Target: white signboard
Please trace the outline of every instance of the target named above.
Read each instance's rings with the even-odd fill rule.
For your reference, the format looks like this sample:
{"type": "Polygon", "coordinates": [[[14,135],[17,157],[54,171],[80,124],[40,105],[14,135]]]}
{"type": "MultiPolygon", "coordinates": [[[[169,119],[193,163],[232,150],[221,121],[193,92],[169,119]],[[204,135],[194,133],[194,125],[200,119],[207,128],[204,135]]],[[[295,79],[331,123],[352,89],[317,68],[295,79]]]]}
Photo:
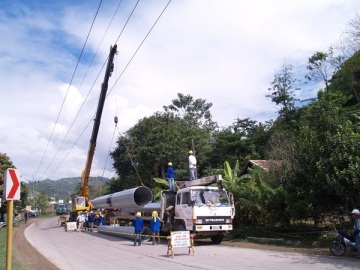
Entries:
{"type": "Polygon", "coordinates": [[[20,200],[20,178],[21,176],[19,171],[15,169],[11,168],[7,169],[5,173],[4,190],[4,200],[20,200]]]}
{"type": "Polygon", "coordinates": [[[173,248],[186,247],[190,247],[190,232],[188,231],[174,231],[176,232],[171,232],[171,243],[173,248]]]}
{"type": "Polygon", "coordinates": [[[69,230],[76,230],[76,227],[77,223],[75,222],[67,222],[66,225],[67,232],[69,230]]]}

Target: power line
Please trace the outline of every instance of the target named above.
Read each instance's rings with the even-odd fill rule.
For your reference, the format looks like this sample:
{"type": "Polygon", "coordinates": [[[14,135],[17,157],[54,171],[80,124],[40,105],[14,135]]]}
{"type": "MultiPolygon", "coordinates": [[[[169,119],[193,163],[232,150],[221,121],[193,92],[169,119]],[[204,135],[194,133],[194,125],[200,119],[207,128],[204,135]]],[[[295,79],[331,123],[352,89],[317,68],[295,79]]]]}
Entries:
{"type": "MultiPolygon", "coordinates": [[[[108,58],[107,58],[104,63],[97,76],[92,86],[86,96],[82,104],[69,129],[57,150],[51,161],[46,169],[43,174],[47,174],[46,173],[52,164],[57,155],[70,132],[82,109],[90,94],[106,63],[108,58]]],[[[80,89],[89,70],[96,56],[105,37],[107,33],[120,6],[122,2],[122,0],[120,0],[120,1],[111,19],[103,36],[94,55],[83,78],[79,88],[80,89]]],[[[65,120],[68,114],[64,117],[63,124],[65,120]]],[[[68,113],[71,110],[69,109],[68,113]]]]}
{"type": "MultiPolygon", "coordinates": [[[[138,47],[133,55],[130,59],[118,78],[115,82],[113,86],[108,93],[106,97],[107,98],[108,97],[110,93],[118,82],[129,65],[149,35],[171,2],[171,0],[168,1],[168,2],[154,23],[138,47]]],[[[65,159],[69,154],[75,146],[91,122],[93,120],[91,119],[76,141],[63,159],[53,172],[50,175],[50,176],[55,173],[55,172],[60,166],[64,161],[65,159]]],[[[116,43],[119,39],[122,33],[133,13],[137,6],[139,2],[139,0],[138,0],[133,9],[127,20],[118,37],[116,41],[116,43]]],[[[92,87],[93,87],[97,79],[96,79],[92,87]]],[[[103,69],[103,68],[105,64],[104,64],[101,70],[103,69]]],[[[79,111],[76,117],[77,117],[80,111],[79,111]]],[[[141,180],[139,176],[138,176],[140,180],[141,183],[141,180]]],[[[99,77],[99,75],[101,71],[100,71],[98,75],[99,77]]],[[[80,109],[81,110],[82,106],[80,109]]],[[[71,126],[72,127],[73,123],[71,126]]]]}
{"type": "MultiPolygon", "coordinates": [[[[84,101],[81,106],[76,116],[62,142],[56,153],[44,173],[45,174],[54,160],[63,144],[69,133],[80,113],[87,99],[103,69],[106,64],[108,57],[107,57],[103,64],[103,65],[98,74],[84,101]]],[[[98,47],[97,52],[99,48],[111,24],[122,2],[122,0],[121,0],[118,5],[104,35],[98,47]]],[[[117,41],[120,37],[125,28],[133,13],[136,8],[139,1],[138,0],[134,7],[120,33],[117,39],[117,41]]],[[[65,157],[67,157],[70,152],[74,147],[79,140],[82,135],[85,131],[89,124],[88,124],[78,138],[66,155],[65,157]]],[[[51,176],[60,166],[59,164],[54,171],[49,175],[51,176]]],[[[61,161],[60,165],[62,164],[65,158],[61,161]]],[[[93,58],[94,59],[95,55],[93,58]]]]}
{"type": "Polygon", "coordinates": [[[51,140],[55,129],[57,124],[63,107],[69,91],[71,85],[78,66],[83,53],[85,47],[89,36],[96,18],[102,2],[102,0],[101,0],[97,10],[91,26],[84,44],[80,55],[77,62],[75,69],[72,75],[72,77],[70,81],[69,86],[66,93],[63,101],[58,114],[54,127],[52,130],[51,134],[49,139],[45,150],[39,165],[35,174],[35,178],[37,174],[42,163],[48,148],[49,144],[51,140]]]}
{"type": "Polygon", "coordinates": [[[115,82],[112,88],[111,88],[107,95],[108,97],[114,87],[122,76],[125,71],[137,53],[149,35],[159,20],[160,18],[167,8],[171,1],[172,0],[169,0],[169,1],[157,19],[153,25],[150,29],[145,37],[131,58],[128,62],[127,64],[116,81],[115,82]]]}

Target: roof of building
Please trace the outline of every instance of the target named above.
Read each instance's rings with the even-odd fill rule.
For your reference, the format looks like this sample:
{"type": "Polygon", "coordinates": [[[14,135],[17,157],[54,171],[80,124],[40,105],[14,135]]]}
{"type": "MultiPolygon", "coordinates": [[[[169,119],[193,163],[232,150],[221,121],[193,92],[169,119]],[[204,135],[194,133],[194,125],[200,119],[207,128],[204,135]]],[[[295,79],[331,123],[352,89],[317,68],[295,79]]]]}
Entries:
{"type": "Polygon", "coordinates": [[[247,172],[248,167],[252,167],[252,165],[254,165],[258,166],[263,169],[267,171],[269,171],[270,166],[273,165],[282,165],[283,163],[283,161],[281,160],[248,160],[246,164],[243,168],[240,174],[241,175],[246,174],[247,172]]]}

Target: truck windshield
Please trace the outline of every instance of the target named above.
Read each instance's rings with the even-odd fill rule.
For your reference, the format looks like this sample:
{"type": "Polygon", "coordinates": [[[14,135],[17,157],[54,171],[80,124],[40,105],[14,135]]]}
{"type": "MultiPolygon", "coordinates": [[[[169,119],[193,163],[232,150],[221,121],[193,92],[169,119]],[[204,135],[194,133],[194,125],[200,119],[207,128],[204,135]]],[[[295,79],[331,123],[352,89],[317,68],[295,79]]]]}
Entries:
{"type": "Polygon", "coordinates": [[[222,193],[218,190],[192,190],[192,199],[195,203],[195,205],[211,204],[212,205],[227,205],[228,203],[228,199],[225,192],[222,192],[222,193]]]}

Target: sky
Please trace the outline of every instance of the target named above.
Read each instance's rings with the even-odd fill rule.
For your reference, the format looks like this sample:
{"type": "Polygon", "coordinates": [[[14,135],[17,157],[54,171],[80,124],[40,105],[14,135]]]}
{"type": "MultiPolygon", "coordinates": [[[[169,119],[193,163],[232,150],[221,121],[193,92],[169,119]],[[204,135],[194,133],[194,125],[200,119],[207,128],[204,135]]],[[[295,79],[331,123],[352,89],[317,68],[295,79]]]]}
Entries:
{"type": "Polygon", "coordinates": [[[284,62],[292,65],[295,76],[300,80],[301,89],[295,93],[299,99],[315,97],[319,86],[304,84],[307,60],[317,51],[324,51],[338,42],[347,22],[357,13],[359,4],[357,0],[254,0],[250,1],[176,0],[107,0],[51,1],[1,0],[0,5],[0,153],[6,153],[21,174],[21,180],[25,182],[48,179],[55,180],[63,178],[80,176],[85,166],[96,109],[105,72],[104,67],[112,44],[117,44],[118,52],[114,60],[114,71],[109,81],[108,94],[103,111],[96,149],[91,171],[91,176],[116,177],[108,152],[114,149],[119,130],[122,134],[143,118],[161,110],[181,93],[213,103],[210,110],[213,119],[221,127],[229,126],[238,118],[247,118],[261,122],[276,118],[278,109],[266,95],[276,72],[280,70],[284,62]],[[117,130],[113,120],[116,114],[119,119],[117,130]]]}

